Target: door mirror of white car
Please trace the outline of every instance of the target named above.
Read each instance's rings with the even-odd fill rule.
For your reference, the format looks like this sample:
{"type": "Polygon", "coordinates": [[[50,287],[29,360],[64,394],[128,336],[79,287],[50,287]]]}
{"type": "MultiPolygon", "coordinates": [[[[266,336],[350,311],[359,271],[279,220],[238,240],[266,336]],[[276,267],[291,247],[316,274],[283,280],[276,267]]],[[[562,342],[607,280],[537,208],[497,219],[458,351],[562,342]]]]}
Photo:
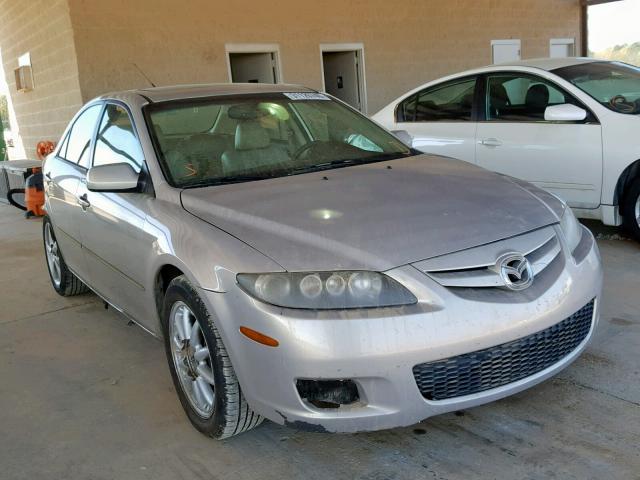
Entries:
{"type": "Polygon", "coordinates": [[[545,121],[581,121],[585,119],[587,115],[586,110],[571,104],[562,104],[558,105],[550,106],[545,109],[544,115],[545,121]]]}
{"type": "Polygon", "coordinates": [[[95,166],[90,169],[87,174],[87,188],[91,191],[122,191],[135,189],[138,185],[139,175],[129,164],[125,163],[110,164],[95,166]]]}
{"type": "Polygon", "coordinates": [[[412,147],[413,138],[409,133],[408,131],[404,130],[395,130],[391,132],[391,133],[408,146],[412,147]]]}

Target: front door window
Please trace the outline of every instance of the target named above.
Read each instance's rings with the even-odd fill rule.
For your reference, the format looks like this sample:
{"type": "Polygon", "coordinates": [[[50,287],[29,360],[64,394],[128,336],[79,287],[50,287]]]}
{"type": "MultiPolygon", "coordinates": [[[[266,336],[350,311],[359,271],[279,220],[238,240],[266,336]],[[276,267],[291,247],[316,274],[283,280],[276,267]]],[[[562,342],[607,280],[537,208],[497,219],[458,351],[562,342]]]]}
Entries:
{"type": "Polygon", "coordinates": [[[573,104],[581,108],[586,109],[579,101],[552,83],[540,77],[513,73],[501,73],[501,74],[487,76],[486,119],[490,121],[525,122],[532,122],[543,121],[546,108],[550,106],[564,104],[573,104]]]}

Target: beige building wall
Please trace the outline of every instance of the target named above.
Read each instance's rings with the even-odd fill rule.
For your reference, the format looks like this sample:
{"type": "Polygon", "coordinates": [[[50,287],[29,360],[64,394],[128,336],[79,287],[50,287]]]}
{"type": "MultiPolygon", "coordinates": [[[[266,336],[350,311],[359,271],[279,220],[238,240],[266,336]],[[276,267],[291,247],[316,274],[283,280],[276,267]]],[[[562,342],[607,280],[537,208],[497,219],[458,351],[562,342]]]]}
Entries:
{"type": "Polygon", "coordinates": [[[410,88],[440,76],[491,62],[491,39],[519,38],[522,43],[522,58],[548,56],[550,38],[573,38],[580,45],[580,0],[361,0],[357,1],[251,0],[215,1],[207,0],[0,0],[0,51],[27,156],[33,157],[35,145],[41,139],[58,139],[70,119],[82,103],[104,92],[149,86],[134,64],[158,85],[185,83],[228,82],[229,77],[225,44],[266,43],[279,45],[282,81],[322,89],[320,43],[362,43],[364,47],[366,90],[368,112],[372,113],[410,88]],[[35,87],[32,92],[16,93],[13,71],[18,65],[18,57],[28,51],[31,55],[35,87]]]}
{"type": "Polygon", "coordinates": [[[368,112],[373,113],[406,90],[433,78],[465,69],[491,63],[491,39],[521,38],[523,58],[548,56],[550,38],[576,38],[576,46],[580,45],[580,0],[383,0],[352,1],[248,0],[219,1],[203,0],[122,0],[96,1],[70,0],[71,15],[76,41],[82,95],[85,100],[109,90],[142,87],[149,85],[132,64],[136,63],[157,85],[180,83],[225,82],[229,81],[225,48],[226,43],[273,43],[279,45],[283,80],[288,83],[297,83],[320,89],[322,85],[320,43],[363,43],[365,54],[368,112]]]}
{"type": "Polygon", "coordinates": [[[36,158],[35,147],[38,141],[46,139],[57,141],[70,119],[82,104],[82,100],[72,31],[67,0],[0,0],[0,52],[11,99],[19,125],[12,125],[14,135],[20,134],[27,158],[36,158]],[[18,67],[18,57],[30,52],[35,88],[31,91],[22,93],[16,91],[14,69],[18,67]]]}

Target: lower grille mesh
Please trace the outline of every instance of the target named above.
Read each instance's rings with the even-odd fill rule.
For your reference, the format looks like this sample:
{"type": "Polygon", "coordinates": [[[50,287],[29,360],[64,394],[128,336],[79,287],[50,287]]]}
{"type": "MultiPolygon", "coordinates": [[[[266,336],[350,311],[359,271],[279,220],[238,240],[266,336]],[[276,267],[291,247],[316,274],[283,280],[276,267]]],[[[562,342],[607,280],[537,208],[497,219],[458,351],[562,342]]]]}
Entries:
{"type": "Polygon", "coordinates": [[[428,400],[442,400],[477,393],[517,381],[547,368],[571,353],[587,336],[591,328],[594,305],[592,301],[564,320],[546,329],[523,338],[486,349],[442,360],[416,365],[413,369],[414,376],[421,394],[428,400]]]}

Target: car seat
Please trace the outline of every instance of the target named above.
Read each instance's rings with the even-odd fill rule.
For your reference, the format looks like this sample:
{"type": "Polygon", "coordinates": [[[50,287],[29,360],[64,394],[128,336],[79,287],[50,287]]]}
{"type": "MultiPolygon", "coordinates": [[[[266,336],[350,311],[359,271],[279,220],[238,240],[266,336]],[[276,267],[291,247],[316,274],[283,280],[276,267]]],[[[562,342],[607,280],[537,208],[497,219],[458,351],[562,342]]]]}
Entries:
{"type": "Polygon", "coordinates": [[[289,161],[289,157],[286,151],[271,144],[271,140],[268,131],[260,125],[260,121],[254,118],[245,119],[240,119],[236,127],[235,136],[234,149],[225,151],[222,155],[222,167],[225,175],[234,174],[262,168],[289,161]]]}
{"type": "Polygon", "coordinates": [[[227,136],[207,133],[198,133],[187,138],[181,141],[177,149],[184,154],[198,172],[197,176],[205,178],[210,177],[216,177],[222,175],[222,166],[221,159],[222,155],[229,147],[229,141],[227,136]]]}
{"type": "Polygon", "coordinates": [[[491,118],[500,118],[502,111],[506,107],[510,105],[510,100],[507,93],[506,89],[503,84],[499,83],[491,83],[489,91],[489,112],[491,118]]]}
{"type": "Polygon", "coordinates": [[[528,88],[525,99],[525,104],[528,114],[532,114],[536,116],[542,116],[549,103],[550,92],[547,86],[543,84],[534,84],[528,88]]]}

